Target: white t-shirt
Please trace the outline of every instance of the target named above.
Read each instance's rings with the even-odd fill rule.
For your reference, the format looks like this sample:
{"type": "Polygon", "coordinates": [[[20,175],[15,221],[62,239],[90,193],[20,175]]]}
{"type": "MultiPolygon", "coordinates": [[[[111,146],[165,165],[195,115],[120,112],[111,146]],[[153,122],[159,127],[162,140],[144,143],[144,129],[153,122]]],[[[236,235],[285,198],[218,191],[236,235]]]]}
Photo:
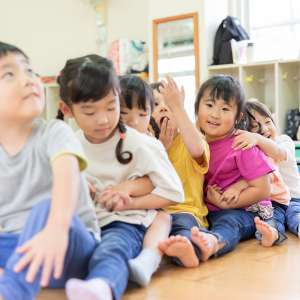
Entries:
{"type": "MultiPolygon", "coordinates": [[[[117,160],[115,152],[120,136],[118,129],[113,137],[101,144],[93,144],[88,141],[81,130],[77,132],[77,136],[81,142],[88,160],[87,174],[96,182],[98,191],[110,185],[114,186],[128,180],[134,179],[139,177],[148,176],[154,187],[152,193],[175,202],[183,202],[184,194],[181,182],[174,168],[170,162],[163,146],[158,140],[145,134],[140,133],[134,129],[127,127],[126,136],[123,145],[122,151],[129,151],[133,154],[133,158],[131,162],[127,164],[122,164],[117,160]]],[[[133,224],[141,224],[147,227],[152,223],[156,215],[156,210],[131,210],[116,212],[110,212],[97,204],[96,211],[100,228],[114,221],[121,221],[133,224]]]]}
{"type": "Polygon", "coordinates": [[[281,174],[286,185],[289,187],[292,199],[293,198],[300,198],[300,176],[299,176],[297,164],[295,156],[295,145],[291,138],[289,136],[285,135],[281,135],[276,138],[276,143],[282,147],[286,148],[287,158],[285,161],[278,162],[278,164],[279,170],[281,174]]]}

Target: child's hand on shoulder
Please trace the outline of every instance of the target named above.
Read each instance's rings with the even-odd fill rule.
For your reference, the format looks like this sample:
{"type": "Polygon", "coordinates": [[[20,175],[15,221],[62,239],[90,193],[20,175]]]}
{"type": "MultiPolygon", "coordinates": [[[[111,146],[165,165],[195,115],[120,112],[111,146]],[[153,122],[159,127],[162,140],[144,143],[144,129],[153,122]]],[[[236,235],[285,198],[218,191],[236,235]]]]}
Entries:
{"type": "Polygon", "coordinates": [[[67,250],[69,237],[69,230],[63,230],[61,226],[51,225],[46,225],[42,231],[37,234],[30,240],[26,242],[21,246],[17,248],[16,252],[23,255],[14,267],[14,272],[21,272],[24,268],[28,268],[26,276],[26,282],[32,283],[34,280],[40,269],[42,269],[42,272],[40,284],[44,287],[48,285],[53,273],[55,279],[59,279],[63,273],[65,255],[67,250]]]}
{"type": "Polygon", "coordinates": [[[166,79],[162,81],[162,87],[160,87],[160,92],[163,96],[165,102],[169,109],[174,112],[177,109],[184,110],[184,103],[185,93],[183,88],[182,86],[180,90],[173,78],[172,78],[168,76],[167,77],[166,79]]]}
{"type": "Polygon", "coordinates": [[[232,147],[234,150],[247,150],[257,145],[258,144],[259,136],[257,133],[254,133],[242,130],[237,130],[235,133],[236,137],[235,137],[233,142],[232,147]]]}

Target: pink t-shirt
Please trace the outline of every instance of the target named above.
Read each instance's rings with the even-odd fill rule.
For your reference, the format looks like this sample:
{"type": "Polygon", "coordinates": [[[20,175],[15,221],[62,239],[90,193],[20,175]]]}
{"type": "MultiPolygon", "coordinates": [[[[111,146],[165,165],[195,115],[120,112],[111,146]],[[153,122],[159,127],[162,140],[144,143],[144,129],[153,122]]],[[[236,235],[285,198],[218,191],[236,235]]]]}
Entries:
{"type": "MultiPolygon", "coordinates": [[[[230,186],[238,181],[243,179],[247,181],[250,181],[270,173],[274,171],[274,166],[269,161],[263,152],[256,146],[248,150],[233,150],[232,145],[235,136],[231,135],[221,140],[214,141],[209,143],[210,151],[210,158],[209,169],[205,177],[205,186],[217,184],[222,190],[226,190],[230,186]]],[[[207,202],[207,206],[210,211],[216,211],[221,209],[207,202]]]]}

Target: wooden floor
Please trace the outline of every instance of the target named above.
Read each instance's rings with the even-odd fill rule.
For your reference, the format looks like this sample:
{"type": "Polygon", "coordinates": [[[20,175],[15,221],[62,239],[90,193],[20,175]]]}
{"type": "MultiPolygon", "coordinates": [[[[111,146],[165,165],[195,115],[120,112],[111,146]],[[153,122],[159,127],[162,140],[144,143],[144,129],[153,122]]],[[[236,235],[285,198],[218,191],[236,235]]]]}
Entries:
{"type": "MultiPolygon", "coordinates": [[[[289,239],[283,245],[270,248],[263,248],[254,240],[241,243],[236,250],[228,254],[221,258],[211,260],[202,264],[197,269],[184,269],[165,263],[154,277],[148,288],[140,288],[130,285],[122,300],[170,300],[174,299],[203,300],[292,300],[300,300],[300,240],[289,234],[289,239]]],[[[59,291],[45,290],[39,295],[38,300],[65,300],[64,291],[59,291]]]]}

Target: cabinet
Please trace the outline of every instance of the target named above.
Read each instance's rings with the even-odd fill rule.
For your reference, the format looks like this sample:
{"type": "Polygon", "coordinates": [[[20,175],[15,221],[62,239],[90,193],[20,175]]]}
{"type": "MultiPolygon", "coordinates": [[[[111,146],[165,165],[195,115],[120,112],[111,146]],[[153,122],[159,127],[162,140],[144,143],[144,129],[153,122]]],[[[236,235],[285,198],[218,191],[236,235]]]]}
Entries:
{"type": "Polygon", "coordinates": [[[208,71],[209,75],[223,74],[230,75],[240,80],[245,90],[246,99],[252,98],[256,98],[267,105],[273,114],[276,123],[280,133],[284,132],[285,128],[286,112],[290,109],[300,108],[300,60],[279,60],[277,61],[271,61],[247,64],[236,65],[236,64],[209,66],[208,71]]]}

